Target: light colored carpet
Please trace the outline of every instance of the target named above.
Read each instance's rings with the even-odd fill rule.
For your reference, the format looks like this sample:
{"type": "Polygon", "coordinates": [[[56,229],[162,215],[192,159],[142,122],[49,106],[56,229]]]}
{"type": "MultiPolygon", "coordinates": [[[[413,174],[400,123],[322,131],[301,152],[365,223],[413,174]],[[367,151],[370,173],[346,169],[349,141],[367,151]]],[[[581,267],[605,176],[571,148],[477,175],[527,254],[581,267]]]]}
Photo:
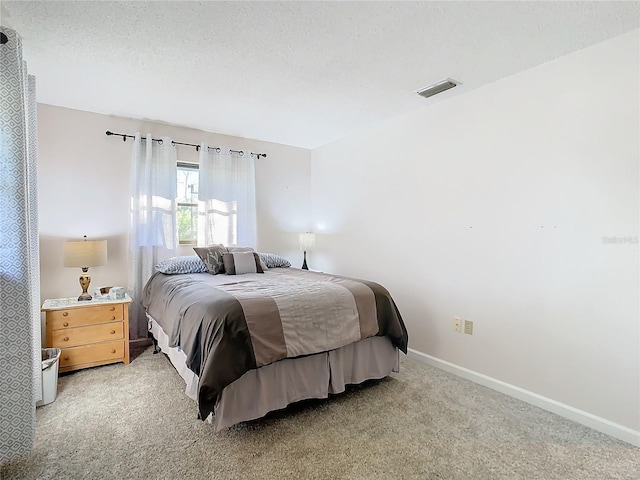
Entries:
{"type": "Polygon", "coordinates": [[[61,375],[56,402],[37,409],[37,429],[35,447],[30,455],[0,467],[1,479],[183,479],[528,479],[640,479],[640,449],[412,359],[402,357],[401,372],[383,380],[356,387],[328,400],[304,402],[260,420],[239,425],[216,434],[210,425],[196,420],[196,404],[183,394],[184,384],[164,355],[152,355],[149,348],[128,366],[117,364],[61,375]]]}

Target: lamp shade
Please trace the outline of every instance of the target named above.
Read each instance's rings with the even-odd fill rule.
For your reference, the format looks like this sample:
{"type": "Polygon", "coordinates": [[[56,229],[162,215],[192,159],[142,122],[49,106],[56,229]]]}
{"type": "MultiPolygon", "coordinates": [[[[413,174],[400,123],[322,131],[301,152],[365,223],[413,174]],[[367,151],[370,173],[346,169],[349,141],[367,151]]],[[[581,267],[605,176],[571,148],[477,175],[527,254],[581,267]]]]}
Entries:
{"type": "Polygon", "coordinates": [[[315,243],[315,234],[307,232],[308,233],[303,233],[299,234],[299,246],[300,250],[309,251],[314,247],[315,243]]]}
{"type": "Polygon", "coordinates": [[[98,266],[106,264],[107,258],[107,240],[100,241],[70,241],[65,243],[64,248],[64,267],[89,267],[98,266]]]}

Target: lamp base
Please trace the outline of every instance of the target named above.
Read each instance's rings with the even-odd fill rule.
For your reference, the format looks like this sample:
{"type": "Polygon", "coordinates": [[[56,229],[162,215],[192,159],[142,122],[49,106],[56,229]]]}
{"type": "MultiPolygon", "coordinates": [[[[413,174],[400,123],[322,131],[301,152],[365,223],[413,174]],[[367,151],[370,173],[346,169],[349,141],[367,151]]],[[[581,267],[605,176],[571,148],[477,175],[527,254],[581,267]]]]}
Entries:
{"type": "Polygon", "coordinates": [[[92,296],[86,292],[84,292],[78,297],[78,301],[88,301],[92,300],[92,296]]]}
{"type": "Polygon", "coordinates": [[[308,270],[308,268],[306,258],[306,251],[304,251],[304,259],[303,264],[301,268],[307,270],[308,270]]]}
{"type": "Polygon", "coordinates": [[[78,301],[88,301],[92,300],[92,296],[88,293],[88,289],[90,284],[91,279],[89,275],[81,275],[79,281],[81,286],[83,290],[82,294],[78,297],[78,301]]]}

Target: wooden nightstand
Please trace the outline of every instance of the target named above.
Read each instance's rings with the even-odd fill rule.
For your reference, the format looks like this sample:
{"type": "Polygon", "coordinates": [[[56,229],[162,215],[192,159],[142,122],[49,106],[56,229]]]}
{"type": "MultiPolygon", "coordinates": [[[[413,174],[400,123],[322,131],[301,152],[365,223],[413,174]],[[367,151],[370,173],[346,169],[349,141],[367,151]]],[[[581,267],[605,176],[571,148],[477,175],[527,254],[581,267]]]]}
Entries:
{"type": "Polygon", "coordinates": [[[103,298],[80,302],[75,298],[69,298],[46,300],[40,310],[46,313],[46,346],[61,348],[59,371],[64,372],[112,363],[123,362],[129,365],[129,334],[128,305],[133,300],[126,294],[125,299],[113,300],[103,298]]]}

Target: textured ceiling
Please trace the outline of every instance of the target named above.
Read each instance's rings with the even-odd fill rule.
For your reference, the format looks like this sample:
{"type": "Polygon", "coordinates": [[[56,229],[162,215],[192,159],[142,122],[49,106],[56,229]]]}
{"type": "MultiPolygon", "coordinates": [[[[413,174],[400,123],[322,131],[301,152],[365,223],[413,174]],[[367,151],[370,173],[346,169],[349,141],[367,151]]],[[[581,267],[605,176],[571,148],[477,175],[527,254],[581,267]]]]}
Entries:
{"type": "Polygon", "coordinates": [[[2,24],[16,29],[23,37],[23,45],[30,72],[36,74],[38,102],[83,110],[154,120],[239,136],[311,148],[330,142],[361,128],[430,105],[571,52],[640,27],[640,2],[154,2],[2,1],[2,24]],[[462,85],[427,100],[415,94],[418,89],[448,77],[459,81],[462,85]]]}

